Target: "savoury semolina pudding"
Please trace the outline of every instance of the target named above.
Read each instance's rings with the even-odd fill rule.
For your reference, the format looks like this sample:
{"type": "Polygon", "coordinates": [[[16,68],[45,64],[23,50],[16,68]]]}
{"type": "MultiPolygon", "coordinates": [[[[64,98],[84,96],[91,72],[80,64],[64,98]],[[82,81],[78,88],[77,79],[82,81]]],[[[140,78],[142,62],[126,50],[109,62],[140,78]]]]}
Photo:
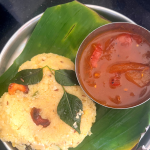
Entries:
{"type": "Polygon", "coordinates": [[[0,139],[3,141],[10,141],[14,147],[16,147],[20,150],[25,150],[29,146],[34,149],[49,150],[60,150],[58,149],[66,150],[70,147],[75,147],[82,142],[87,135],[91,134],[90,130],[94,121],[95,123],[96,109],[95,104],[89,99],[81,89],[80,86],[64,86],[67,93],[74,95],[79,98],[82,102],[83,108],[83,113],[81,117],[81,121],[80,128],[81,133],[79,134],[78,132],[63,121],[62,121],[57,113],[57,107],[63,95],[64,91],[62,86],[56,82],[54,75],[54,70],[52,73],[48,67],[58,70],[61,69],[74,70],[74,63],[69,59],[55,54],[49,53],[51,54],[40,54],[34,57],[20,66],[19,71],[27,69],[32,69],[43,68],[43,76],[42,80],[38,83],[33,85],[28,85],[28,93],[24,93],[21,91],[17,90],[14,95],[10,95],[7,91],[0,99],[0,139]],[[31,116],[31,112],[32,108],[36,108],[40,109],[40,116],[45,119],[49,120],[49,124],[46,128],[41,125],[37,125],[33,121],[31,116]]]}

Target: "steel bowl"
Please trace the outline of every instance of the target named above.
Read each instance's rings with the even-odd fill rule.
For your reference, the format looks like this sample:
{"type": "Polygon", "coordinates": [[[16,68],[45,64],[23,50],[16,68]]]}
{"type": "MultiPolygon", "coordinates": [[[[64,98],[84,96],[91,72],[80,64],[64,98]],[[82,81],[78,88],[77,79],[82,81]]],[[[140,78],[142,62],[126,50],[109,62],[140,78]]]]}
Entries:
{"type": "Polygon", "coordinates": [[[114,30],[124,31],[126,30],[131,32],[135,34],[141,35],[143,37],[150,43],[150,32],[146,29],[138,25],[130,23],[117,22],[115,23],[111,23],[100,27],[91,32],[84,40],[81,44],[79,48],[76,56],[75,67],[76,75],[79,83],[81,87],[88,97],[97,103],[106,107],[116,109],[126,109],[135,107],[140,105],[144,103],[149,100],[150,96],[150,93],[147,93],[141,100],[140,98],[140,102],[135,103],[131,105],[128,106],[130,107],[124,106],[119,106],[116,108],[109,106],[107,106],[99,102],[95,99],[92,98],[90,94],[89,95],[86,89],[83,85],[81,81],[80,75],[79,71],[80,59],[82,59],[82,54],[88,43],[98,36],[99,35],[106,32],[114,30]]]}

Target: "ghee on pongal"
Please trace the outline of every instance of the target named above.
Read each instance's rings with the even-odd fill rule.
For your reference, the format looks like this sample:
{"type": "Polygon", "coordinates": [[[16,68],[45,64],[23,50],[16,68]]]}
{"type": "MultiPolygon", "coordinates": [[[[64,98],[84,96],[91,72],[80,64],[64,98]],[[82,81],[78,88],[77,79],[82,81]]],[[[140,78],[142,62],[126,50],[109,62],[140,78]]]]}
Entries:
{"type": "MultiPolygon", "coordinates": [[[[79,86],[66,86],[64,87],[67,92],[78,97],[82,101],[83,107],[83,114],[81,118],[81,122],[80,126],[81,134],[79,134],[72,128],[60,119],[57,113],[57,107],[61,98],[62,98],[64,92],[62,86],[55,81],[55,77],[53,75],[47,67],[43,68],[43,77],[41,81],[37,84],[29,85],[29,90],[28,94],[24,94],[24,93],[20,91],[16,91],[15,95],[10,95],[6,92],[0,99],[0,136],[1,140],[6,141],[11,141],[14,146],[21,150],[25,150],[26,145],[30,145],[33,149],[50,150],[60,150],[58,149],[66,150],[70,147],[75,147],[82,142],[85,137],[89,134],[93,123],[95,122],[96,110],[95,104],[86,96],[79,86]],[[44,118],[50,120],[50,125],[45,128],[41,126],[37,126],[33,121],[31,117],[30,112],[33,107],[41,109],[40,115],[44,118]]],[[[51,54],[41,54],[34,57],[20,66],[19,71],[26,69],[33,69],[40,68],[47,66],[56,70],[63,69],[74,70],[74,64],[70,59],[50,53],[51,54]]]]}

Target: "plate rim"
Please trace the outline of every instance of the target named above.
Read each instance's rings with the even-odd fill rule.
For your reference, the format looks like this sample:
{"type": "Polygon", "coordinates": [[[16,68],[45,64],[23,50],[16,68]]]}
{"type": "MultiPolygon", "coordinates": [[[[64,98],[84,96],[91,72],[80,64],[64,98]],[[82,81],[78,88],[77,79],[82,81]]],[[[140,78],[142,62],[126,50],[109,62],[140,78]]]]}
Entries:
{"type": "Polygon", "coordinates": [[[116,14],[122,18],[124,18],[129,22],[135,24],[137,24],[135,22],[126,16],[114,10],[101,6],[88,4],[85,4],[86,6],[93,9],[97,9],[98,11],[99,8],[104,11],[108,11],[116,14]]]}

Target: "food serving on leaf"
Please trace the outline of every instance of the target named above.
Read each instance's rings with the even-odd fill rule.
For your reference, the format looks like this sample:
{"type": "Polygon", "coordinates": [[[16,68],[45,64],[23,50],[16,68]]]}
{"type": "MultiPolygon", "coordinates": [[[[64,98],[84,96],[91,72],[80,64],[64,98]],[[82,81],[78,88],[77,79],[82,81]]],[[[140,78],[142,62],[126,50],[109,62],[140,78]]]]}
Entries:
{"type": "Polygon", "coordinates": [[[51,54],[41,54],[34,57],[20,66],[18,74],[11,80],[11,83],[8,88],[8,92],[5,92],[0,99],[0,138],[4,141],[11,141],[14,147],[16,147],[20,150],[25,149],[29,146],[33,149],[53,150],[58,149],[66,150],[70,147],[75,147],[81,143],[86,136],[91,134],[90,130],[93,123],[95,122],[96,110],[95,104],[89,99],[77,84],[74,71],[74,63],[69,59],[55,54],[49,53],[51,54]]]}
{"type": "Polygon", "coordinates": [[[150,85],[149,87],[150,79],[150,64],[149,66],[150,58],[150,45],[146,39],[140,35],[134,33],[130,31],[124,30],[117,29],[105,32],[100,34],[89,42],[83,51],[79,61],[80,61],[79,70],[79,79],[86,92],[96,101],[101,104],[109,107],[118,108],[124,108],[131,107],[144,102],[150,90],[150,85]]]}
{"type": "MultiPolygon", "coordinates": [[[[88,99],[79,86],[77,86],[78,83],[75,77],[74,67],[73,63],[68,60],[70,59],[74,62],[78,48],[88,34],[97,28],[111,22],[100,16],[95,12],[77,1],[74,1],[69,3],[56,6],[47,9],[42,16],[32,33],[23,51],[14,62],[7,71],[0,76],[0,97],[2,96],[0,104],[0,136],[3,141],[12,141],[13,146],[15,146],[20,149],[32,150],[30,148],[39,149],[66,149],[69,147],[75,147],[68,150],[122,150],[120,149],[130,150],[136,145],[141,135],[145,128],[149,123],[150,105],[150,101],[138,107],[132,109],[118,110],[112,109],[96,104],[96,113],[94,103],[88,99]],[[52,60],[46,56],[40,55],[34,58],[30,61],[32,57],[45,53],[54,53],[69,58],[62,60],[60,56],[55,55],[55,59],[52,60]],[[91,134],[90,127],[92,132],[92,136],[86,136],[87,134],[91,134]],[[54,65],[52,66],[44,62],[46,62],[54,65]],[[36,64],[34,59],[40,57],[36,60],[36,64]]],[[[99,57],[104,53],[99,49],[103,48],[99,44],[95,46],[96,51],[91,53],[90,58],[99,61],[99,57]]],[[[24,25],[17,34],[23,31],[23,34],[29,26],[30,29],[31,22],[24,25]]],[[[133,74],[137,74],[137,70],[131,70],[127,76],[133,76],[133,74]]],[[[86,62],[91,62],[93,66],[98,67],[97,63],[89,61],[86,62]]],[[[14,50],[12,45],[9,41],[11,53],[14,50]]],[[[101,74],[95,74],[95,78],[99,78],[101,74]]],[[[138,62],[142,65],[147,66],[147,63],[138,62]]],[[[110,67],[114,68],[116,64],[111,64],[110,67]]],[[[5,65],[1,72],[7,69],[5,65]]],[[[118,64],[121,65],[129,62],[123,62],[118,64]]],[[[129,64],[126,68],[132,68],[129,64]]],[[[10,144],[4,143],[10,148],[10,144]]],[[[103,90],[98,93],[103,93],[103,90]]],[[[113,75],[115,73],[108,73],[113,75]]],[[[137,85],[132,82],[132,84],[137,85]]]]}

